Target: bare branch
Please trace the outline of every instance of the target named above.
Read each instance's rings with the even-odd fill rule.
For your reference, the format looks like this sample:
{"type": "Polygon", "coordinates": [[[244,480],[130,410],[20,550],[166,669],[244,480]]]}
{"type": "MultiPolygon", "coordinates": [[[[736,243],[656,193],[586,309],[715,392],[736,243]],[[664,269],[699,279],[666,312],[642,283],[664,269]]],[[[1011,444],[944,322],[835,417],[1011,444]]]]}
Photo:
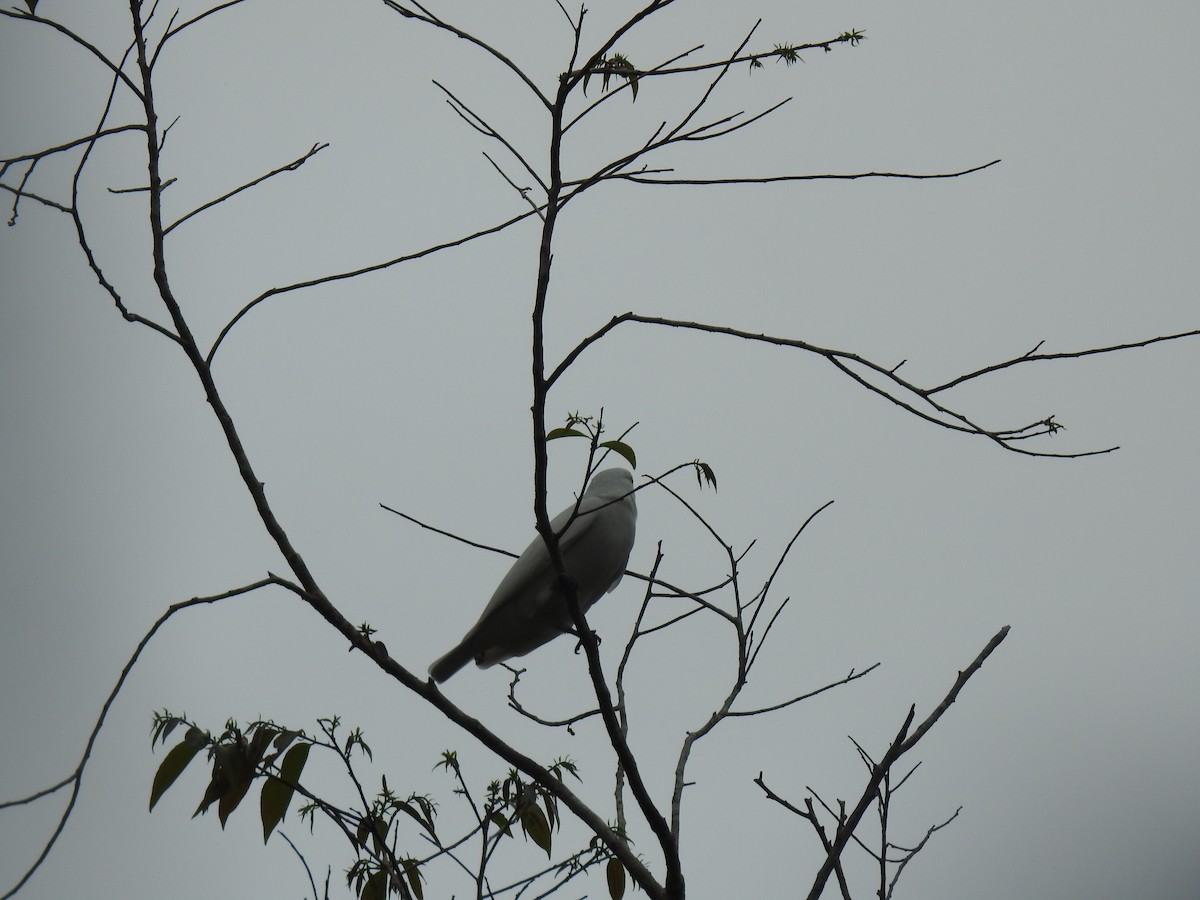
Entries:
{"type": "Polygon", "coordinates": [[[175,27],[168,27],[155,53],[155,59],[167,41],[187,28],[196,24],[208,17],[245,1],[243,0],[228,0],[195,16],[191,19],[175,27]]]}
{"type": "Polygon", "coordinates": [[[123,668],[115,684],[102,706],[85,746],[81,759],[72,774],[54,786],[23,799],[0,804],[0,808],[27,803],[53,793],[68,784],[72,786],[69,799],[54,830],[36,859],[12,888],[2,896],[0,900],[7,900],[19,892],[46,859],[63,831],[76,803],[82,786],[83,776],[96,741],[112,706],[143,651],[164,624],[177,613],[194,606],[211,604],[258,590],[271,585],[284,587],[294,592],[303,593],[297,585],[273,575],[264,579],[213,596],[197,597],[171,605],[155,622],[142,638],[123,668]]]}
{"type": "Polygon", "coordinates": [[[29,804],[38,800],[44,797],[49,796],[61,789],[75,782],[78,774],[72,774],[59,782],[46,788],[40,790],[26,797],[0,802],[0,810],[29,804]]]}
{"type": "Polygon", "coordinates": [[[786,98],[747,119],[741,119],[745,111],[737,112],[700,126],[678,136],[675,140],[682,142],[699,142],[723,137],[754,124],[772,114],[790,102],[791,98],[786,98]]]}
{"type": "Polygon", "coordinates": [[[517,76],[547,109],[551,108],[550,100],[512,59],[494,47],[452,24],[439,18],[418,2],[396,2],[396,0],[383,0],[384,5],[398,13],[403,17],[420,21],[445,31],[478,47],[500,62],[517,76]]]}
{"type": "Polygon", "coordinates": [[[839,817],[839,823],[834,840],[830,843],[826,858],[818,872],[808,896],[808,900],[818,900],[830,875],[836,867],[840,865],[840,859],[846,844],[854,833],[863,814],[874,799],[880,782],[903,751],[903,742],[915,714],[915,707],[910,707],[908,714],[896,737],[875,769],[855,809],[848,815],[839,817]]]}
{"type": "Polygon", "coordinates": [[[489,545],[480,543],[426,523],[410,515],[380,503],[382,508],[411,522],[423,528],[465,544],[474,548],[485,550],[512,558],[517,558],[519,554],[489,545]]]}
{"type": "MultiPolygon", "coordinates": [[[[752,27],[724,65],[720,67],[717,75],[713,78],[700,98],[689,112],[685,115],[671,132],[670,137],[678,134],[707,103],[719,84],[725,77],[736,58],[750,41],[762,21],[760,17],[752,27]]],[[[667,67],[658,67],[657,71],[661,73],[667,67]]]]}
{"type": "MultiPolygon", "coordinates": [[[[663,559],[662,542],[659,541],[641,604],[633,625],[630,636],[625,645],[617,667],[614,683],[616,694],[616,706],[619,716],[622,733],[628,738],[629,726],[628,709],[626,705],[625,676],[627,667],[632,657],[633,649],[638,639],[649,632],[642,631],[641,627],[653,596],[652,588],[663,559]]],[[[623,832],[627,832],[627,820],[625,815],[624,796],[625,781],[623,768],[618,765],[615,776],[614,793],[614,802],[616,818],[619,829],[623,832]]]]}
{"type": "Polygon", "coordinates": [[[725,714],[729,717],[742,717],[755,716],[777,711],[811,698],[833,689],[864,677],[880,667],[881,663],[877,662],[860,671],[853,670],[842,678],[827,684],[821,687],[779,703],[764,707],[744,710],[730,710],[725,714]]]}
{"type": "Polygon", "coordinates": [[[855,808],[840,825],[830,853],[819,871],[808,896],[810,900],[815,900],[819,897],[836,861],[869,805],[875,798],[880,784],[890,771],[893,764],[921,740],[948,709],[967,682],[1005,638],[1009,632],[1009,626],[1005,626],[994,636],[971,664],[959,674],[952,688],[935,710],[913,732],[909,731],[915,716],[915,706],[910,709],[903,725],[881,760],[873,767],[871,776],[855,808]]]}
{"type": "Polygon", "coordinates": [[[931,180],[961,177],[984,170],[1001,162],[997,159],[984,164],[957,171],[940,173],[877,172],[819,174],[697,179],[679,178],[653,178],[637,173],[616,173],[604,176],[608,180],[624,180],[642,184],[657,185],[677,185],[700,186],[753,184],[769,184],[783,182],[834,180],[844,180],[848,181],[871,178],[882,178],[916,180],[931,180]]]}
{"type": "Polygon", "coordinates": [[[0,184],[0,190],[7,191],[14,195],[14,204],[12,214],[7,223],[10,227],[15,225],[17,218],[17,204],[21,198],[28,198],[43,205],[68,214],[72,212],[70,207],[23,189],[24,180],[21,187],[15,188],[6,184],[0,184]]]}
{"type": "Polygon", "coordinates": [[[540,218],[544,219],[544,215],[538,207],[536,202],[529,196],[530,188],[519,186],[487,152],[483,152],[483,155],[505,182],[509,184],[517,194],[529,204],[533,211],[537,213],[540,218]]]}
{"type": "MultiPolygon", "coordinates": [[[[536,170],[516,148],[511,142],[447,88],[435,79],[432,83],[447,95],[451,108],[472,127],[484,135],[499,142],[521,165],[537,183],[544,193],[547,189],[547,185],[536,170]]],[[[513,185],[524,197],[526,192],[513,185]]]]}
{"type": "Polygon", "coordinates": [[[216,352],[233,327],[251,310],[264,301],[275,296],[320,285],[353,278],[383,270],[402,263],[425,257],[444,250],[460,246],[476,239],[497,233],[536,214],[539,210],[531,210],[516,215],[498,224],[461,237],[383,262],[336,274],[328,275],[267,290],[242,307],[238,312],[221,330],[206,356],[206,361],[210,366],[216,352]]]}
{"type": "Polygon", "coordinates": [[[122,71],[121,67],[114,63],[95,46],[70,29],[53,20],[17,10],[8,10],[0,9],[0,16],[42,24],[64,35],[77,44],[83,47],[104,65],[141,100],[141,92],[131,78],[122,71]]]}
{"type": "Polygon", "coordinates": [[[529,711],[516,697],[516,687],[521,677],[526,670],[515,668],[505,663],[501,663],[502,667],[508,670],[513,676],[510,681],[508,694],[509,702],[509,707],[525,718],[545,727],[559,728],[564,726],[570,734],[575,735],[573,726],[579,722],[600,715],[600,709],[591,709],[564,719],[552,720],[541,717],[529,711]]]}
{"type": "MultiPolygon", "coordinates": [[[[762,771],[754,780],[768,799],[780,805],[789,811],[810,822],[827,856],[833,853],[833,846],[817,816],[811,797],[805,799],[805,809],[800,809],[771,790],[764,780],[762,771]]],[[[843,900],[852,900],[839,855],[835,857],[835,870],[843,900]]],[[[834,814],[834,818],[840,822],[842,818],[834,814]]],[[[828,810],[828,806],[821,800],[822,805],[828,810]]]]}
{"type": "Polygon", "coordinates": [[[1040,342],[1033,350],[1025,354],[964,374],[942,384],[925,389],[929,395],[950,389],[977,377],[1025,363],[1053,360],[1080,358],[1093,355],[1146,347],[1161,342],[1177,340],[1184,338],[1200,336],[1200,328],[1183,332],[1159,336],[1132,342],[1074,351],[1065,351],[1053,353],[1036,353],[1044,342],[1040,342]]]}
{"type": "Polygon", "coordinates": [[[919,852],[923,850],[932,836],[955,821],[964,808],[959,806],[951,816],[941,823],[930,826],[918,844],[910,849],[906,850],[902,858],[896,861],[897,865],[887,889],[887,900],[891,900],[897,883],[905,868],[919,852]]]}
{"type": "MultiPolygon", "coordinates": [[[[306,153],[291,162],[273,170],[234,189],[206,203],[177,219],[163,229],[163,236],[168,234],[179,225],[193,217],[225,201],[242,192],[258,185],[279,174],[297,170],[307,161],[321,151],[329,147],[329,143],[315,143],[306,153]]],[[[243,0],[235,0],[236,3],[243,0]]]]}
{"type": "MultiPolygon", "coordinates": [[[[946,389],[950,384],[929,388],[923,388],[901,377],[897,366],[887,367],[852,352],[823,347],[802,340],[749,332],[731,327],[650,316],[629,312],[614,317],[597,331],[585,338],[570,351],[546,379],[552,385],[585,350],[623,323],[633,322],[729,336],[749,341],[799,349],[825,358],[840,371],[867,389],[920,418],[950,430],[985,437],[1010,451],[1031,456],[1055,458],[1078,458],[1114,452],[1118,447],[1072,453],[1055,453],[1027,450],[1014,445],[1015,441],[1044,434],[1053,434],[1064,427],[1050,416],[1016,428],[988,429],[974,423],[964,415],[934,399],[933,393],[946,389]],[[929,406],[937,415],[923,411],[896,394],[877,385],[860,375],[852,366],[868,370],[901,393],[911,394],[929,406]]],[[[1100,352],[1109,352],[1153,343],[1198,335],[1200,331],[1192,331],[1127,345],[1121,345],[1073,354],[1044,354],[1048,358],[1063,358],[1100,352]]],[[[994,368],[1040,360],[1042,356],[1026,355],[994,368]]],[[[974,374],[985,374],[989,369],[974,374]]]]}
{"type": "MultiPolygon", "coordinates": [[[[178,343],[180,338],[168,328],[149,318],[133,312],[127,308],[115,286],[108,280],[88,241],[85,225],[79,207],[79,195],[82,176],[96,142],[105,132],[104,124],[111,112],[120,80],[114,76],[92,139],[83,144],[84,150],[74,171],[71,188],[71,201],[68,210],[75,226],[77,241],[86,258],[89,267],[101,286],[109,295],[120,314],[128,322],[144,325],[162,336],[178,343]]],[[[122,68],[133,47],[132,43],[121,60],[122,68]]],[[[144,134],[154,134],[145,125],[138,128],[144,134]]]]}
{"type": "Polygon", "coordinates": [[[987,659],[1008,635],[1011,627],[1006,625],[997,632],[979,654],[966,669],[960,672],[952,688],[942,701],[903,743],[900,752],[907,752],[917,744],[957,699],[958,695],[971,677],[979,670],[987,659]]]}
{"type": "MultiPolygon", "coordinates": [[[[789,554],[801,535],[819,514],[833,504],[831,499],[810,514],[800,526],[786,545],[764,585],[760,593],[761,602],[751,617],[747,625],[747,632],[752,634],[755,624],[778,574],[789,554]]],[[[788,601],[786,598],[775,611],[753,649],[747,663],[747,672],[751,669],[771,630],[788,601]]]]}
{"type": "MultiPolygon", "coordinates": [[[[313,893],[313,900],[318,900],[318,894],[314,878],[306,859],[293,842],[281,830],[280,835],[284,841],[288,844],[300,860],[307,874],[313,893]]],[[[240,3],[240,0],[235,1],[240,3]]]]}
{"type": "Polygon", "coordinates": [[[126,132],[144,132],[144,125],[136,124],[127,124],[102,129],[83,137],[78,138],[47,148],[38,151],[22,154],[6,159],[0,159],[0,163],[7,167],[10,163],[25,161],[38,161],[49,156],[82,146],[92,145],[101,139],[126,132]]]}
{"type": "Polygon", "coordinates": [[[654,803],[641,775],[637,759],[633,756],[615,711],[610,691],[605,680],[598,650],[598,639],[588,627],[574,584],[567,579],[563,579],[562,587],[565,593],[569,609],[587,659],[588,669],[609,739],[633,795],[644,818],[657,839],[666,859],[667,872],[665,889],[667,896],[682,896],[682,872],[676,835],[654,803]]]}

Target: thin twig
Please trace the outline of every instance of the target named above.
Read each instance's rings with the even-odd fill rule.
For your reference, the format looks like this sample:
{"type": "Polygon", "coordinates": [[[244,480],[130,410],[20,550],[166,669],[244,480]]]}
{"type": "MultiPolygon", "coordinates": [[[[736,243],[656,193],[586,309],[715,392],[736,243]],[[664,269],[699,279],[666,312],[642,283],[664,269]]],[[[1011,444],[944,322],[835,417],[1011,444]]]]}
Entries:
{"type": "MultiPolygon", "coordinates": [[[[894,367],[887,367],[855,353],[824,347],[802,340],[751,332],[726,326],[657,317],[627,312],[614,317],[597,331],[580,341],[563,359],[546,380],[552,384],[576,361],[583,352],[621,324],[638,323],[730,336],[745,340],[798,349],[823,357],[849,378],[905,410],[929,422],[951,430],[984,437],[1013,452],[1030,456],[1056,458],[1079,458],[1110,453],[1119,448],[1115,446],[1098,450],[1062,453],[1029,450],[1013,445],[1019,434],[1023,437],[1052,434],[1064,426],[1050,418],[1045,418],[1014,429],[986,430],[958,412],[934,399],[933,394],[948,387],[923,388],[898,375],[894,367]],[[896,395],[867,380],[850,366],[857,366],[874,373],[899,390],[917,397],[945,419],[923,411],[896,395]]],[[[1156,342],[1200,335],[1198,330],[1135,343],[1064,354],[1044,355],[1053,358],[1066,358],[1120,350],[1156,342]]],[[[1042,356],[1026,355],[1006,363],[1010,365],[1041,360],[1042,356]]],[[[1003,367],[998,365],[977,374],[1003,367]]]]}
{"type": "Polygon", "coordinates": [[[485,550],[512,558],[517,558],[519,554],[490,545],[483,544],[429,524],[380,502],[382,508],[422,528],[452,539],[477,549],[485,550]]]}
{"type": "Polygon", "coordinates": [[[452,24],[439,18],[422,5],[414,0],[404,3],[393,0],[383,0],[383,4],[406,18],[423,22],[445,31],[476,46],[500,62],[518,77],[548,110],[552,107],[549,99],[530,78],[511,58],[494,47],[452,24]]]}
{"type": "Polygon", "coordinates": [[[231,198],[242,192],[258,185],[279,174],[297,170],[306,162],[322,150],[330,146],[328,143],[315,143],[308,151],[298,158],[257,178],[239,186],[212,200],[207,202],[164,227],[163,232],[164,236],[168,234],[179,225],[197,215],[231,198]]]}
{"type": "Polygon", "coordinates": [[[445,93],[449,99],[451,108],[472,127],[501,144],[521,165],[537,183],[544,193],[546,189],[545,182],[537,171],[506,137],[491,125],[446,87],[435,79],[432,83],[445,93]]]}
{"type": "Polygon", "coordinates": [[[128,75],[123,72],[120,66],[114,63],[101,51],[94,45],[70,29],[56,21],[18,10],[8,10],[0,9],[0,16],[42,24],[64,35],[77,44],[83,47],[104,65],[141,100],[141,91],[128,75]]]}
{"type": "Polygon", "coordinates": [[[0,160],[0,164],[8,165],[12,163],[31,160],[36,161],[55,154],[86,145],[91,145],[101,139],[123,133],[144,131],[144,125],[132,123],[101,129],[91,134],[81,137],[34,152],[22,154],[0,160]]]}
{"type": "MultiPolygon", "coordinates": [[[[944,383],[926,389],[927,394],[933,394],[950,389],[972,379],[1024,363],[1079,358],[1093,355],[1146,347],[1158,343],[1192,337],[1200,336],[1200,328],[1188,331],[1159,336],[1131,342],[1081,350],[1050,353],[1037,353],[1033,351],[959,376],[944,383]]],[[[1044,342],[1040,342],[1036,347],[1041,347],[1044,342]]]]}
{"type": "Polygon", "coordinates": [[[187,28],[198,23],[208,17],[245,1],[243,0],[229,0],[195,16],[191,19],[177,26],[168,28],[155,54],[155,59],[163,45],[170,39],[187,28]]]}
{"type": "Polygon", "coordinates": [[[864,677],[880,667],[881,663],[877,662],[860,671],[853,670],[846,676],[813,690],[785,701],[768,706],[741,710],[730,710],[725,714],[730,717],[744,717],[755,716],[777,711],[788,707],[864,677]]]}
{"type": "Polygon", "coordinates": [[[647,177],[638,173],[617,173],[605,176],[609,180],[622,180],[651,185],[675,185],[698,186],[762,184],[789,182],[834,180],[843,181],[880,178],[910,180],[930,180],[958,178],[982,171],[1000,163],[1000,158],[987,163],[952,172],[922,173],[875,171],[852,173],[796,174],[754,177],[708,178],[678,178],[664,179],[647,177]]]}
{"type": "Polygon", "coordinates": [[[286,834],[280,831],[280,835],[284,841],[288,844],[296,855],[300,860],[307,874],[313,893],[314,900],[319,900],[315,881],[311,870],[306,859],[293,842],[286,834]]]}
{"type": "Polygon", "coordinates": [[[210,366],[216,352],[235,325],[254,308],[266,300],[282,294],[349,279],[376,272],[448,249],[460,246],[477,239],[497,233],[534,215],[536,211],[532,210],[516,215],[496,225],[479,230],[468,235],[425,248],[421,250],[382,262],[369,265],[348,271],[319,277],[267,290],[243,306],[221,330],[206,356],[205,360],[210,366]]]}
{"type": "Polygon", "coordinates": [[[920,851],[924,849],[931,837],[937,832],[948,826],[957,819],[963,808],[959,806],[951,816],[941,823],[930,826],[923,837],[916,846],[905,852],[904,856],[897,861],[897,865],[887,889],[887,900],[891,900],[897,883],[904,869],[920,851]]]}

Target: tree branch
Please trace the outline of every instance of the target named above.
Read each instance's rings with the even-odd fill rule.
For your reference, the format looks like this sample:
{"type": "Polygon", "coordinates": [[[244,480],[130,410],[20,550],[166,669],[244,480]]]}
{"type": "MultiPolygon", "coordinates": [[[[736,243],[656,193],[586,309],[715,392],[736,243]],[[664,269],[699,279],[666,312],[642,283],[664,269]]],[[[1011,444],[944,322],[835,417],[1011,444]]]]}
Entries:
{"type": "Polygon", "coordinates": [[[294,592],[301,592],[299,587],[273,574],[264,579],[213,596],[197,597],[171,605],[155,622],[142,638],[126,663],[103,705],[87,740],[79,763],[70,775],[55,785],[25,798],[0,804],[0,809],[28,803],[51,794],[68,785],[72,786],[68,801],[53,832],[36,859],[17,882],[0,899],[7,900],[18,893],[45,861],[64,829],[80,793],[84,773],[96,741],[112,706],[143,651],[164,624],[177,613],[194,606],[211,604],[258,590],[271,585],[284,587],[294,592]]]}
{"type": "Polygon", "coordinates": [[[516,75],[547,109],[551,108],[550,100],[512,59],[494,47],[452,24],[437,17],[416,0],[404,3],[393,0],[383,0],[384,5],[398,13],[403,17],[420,21],[447,32],[478,47],[501,63],[516,75]]]}
{"type": "Polygon", "coordinates": [[[1036,349],[1025,354],[961,375],[942,384],[927,388],[926,392],[931,395],[957,386],[972,379],[1021,364],[1032,362],[1080,358],[1093,355],[1146,347],[1158,343],[1192,337],[1200,336],[1200,328],[1188,331],[1159,336],[1132,342],[1074,351],[1064,351],[1052,353],[1035,353],[1036,349]]]}
{"type": "Polygon", "coordinates": [[[18,10],[8,10],[0,9],[0,16],[25,21],[35,22],[46,26],[62,34],[85,49],[93,56],[113,72],[114,76],[127,86],[138,98],[142,99],[139,89],[129,76],[122,71],[121,67],[114,63],[95,46],[84,38],[65,26],[53,20],[18,10]]]}
{"type": "Polygon", "coordinates": [[[258,185],[279,174],[297,170],[306,162],[322,150],[328,147],[329,143],[315,143],[307,152],[295,160],[231,190],[224,194],[206,203],[177,219],[163,229],[163,236],[168,234],[179,225],[193,217],[225,201],[242,192],[258,185]]]}
{"type": "Polygon", "coordinates": [[[956,171],[940,173],[877,172],[812,174],[722,178],[651,178],[639,173],[615,173],[604,177],[608,180],[624,180],[642,184],[662,185],[712,186],[717,185],[769,184],[784,182],[833,180],[848,181],[871,178],[882,178],[916,180],[930,180],[956,178],[982,171],[1000,163],[1000,158],[987,163],[956,171]]]}
{"type": "Polygon", "coordinates": [[[917,744],[950,707],[962,689],[1009,633],[1009,626],[1004,626],[990,641],[970,665],[959,674],[952,688],[930,715],[913,732],[909,731],[915,716],[915,706],[911,707],[903,725],[881,760],[873,767],[871,776],[855,808],[839,826],[832,847],[815,880],[807,900],[818,900],[826,882],[847,843],[869,805],[875,799],[879,786],[895,762],[917,744]]]}
{"type": "Polygon", "coordinates": [[[271,297],[328,283],[355,278],[362,275],[384,270],[399,264],[425,257],[444,250],[460,246],[476,239],[497,233],[540,212],[535,209],[518,214],[496,225],[485,228],[465,236],[439,244],[383,262],[369,265],[348,271],[319,277],[267,290],[243,306],[221,330],[208,352],[205,360],[206,364],[211,364],[217,350],[236,324],[255,307],[271,297]]]}
{"type": "Polygon", "coordinates": [[[977,425],[964,415],[934,399],[934,395],[964,380],[1023,363],[1104,353],[1200,335],[1200,330],[1179,333],[1132,343],[1061,354],[1029,354],[979,370],[963,378],[930,388],[924,388],[897,375],[898,366],[889,368],[853,352],[824,347],[801,340],[751,332],[731,327],[644,315],[627,312],[614,317],[602,327],[581,341],[569,352],[546,379],[552,385],[586,350],[620,325],[626,323],[637,323],[723,335],[749,341],[797,349],[823,357],[851,379],[903,409],[929,422],[951,430],[986,437],[1009,451],[1031,456],[1057,458],[1078,458],[1109,453],[1119,447],[1073,453],[1055,453],[1027,450],[1015,445],[1016,441],[1044,434],[1052,434],[1064,427],[1051,416],[1019,427],[1004,429],[987,429],[977,425]],[[868,381],[852,369],[851,365],[866,369],[900,392],[915,396],[944,418],[922,411],[899,396],[868,381]]]}

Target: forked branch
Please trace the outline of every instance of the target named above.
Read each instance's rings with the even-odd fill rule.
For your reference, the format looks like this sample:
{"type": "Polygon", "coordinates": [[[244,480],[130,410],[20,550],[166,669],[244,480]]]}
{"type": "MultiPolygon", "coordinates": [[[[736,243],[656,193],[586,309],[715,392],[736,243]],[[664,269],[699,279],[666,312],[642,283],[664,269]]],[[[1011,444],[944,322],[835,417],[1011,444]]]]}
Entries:
{"type": "Polygon", "coordinates": [[[727,326],[658,317],[627,312],[616,316],[573,348],[546,379],[552,384],[590,347],[622,324],[635,323],[717,334],[753,342],[793,348],[825,358],[841,372],[870,391],[924,420],[950,430],[988,438],[1006,450],[1030,456],[1064,458],[1077,458],[1114,452],[1118,447],[1072,453],[1054,453],[1025,449],[1015,443],[1036,436],[1053,434],[1065,427],[1051,416],[1011,428],[989,429],[976,424],[964,414],[934,398],[936,394],[969,380],[1000,370],[1029,362],[1076,358],[1148,346],[1160,342],[1200,336],[1200,329],[1104,347],[1047,354],[1028,353],[975,371],[934,387],[923,387],[896,374],[899,366],[888,367],[853,352],[820,346],[803,340],[747,331],[727,326]],[[881,385],[867,379],[862,372],[869,373],[880,381],[881,385]],[[917,407],[922,402],[930,411],[917,407]]]}
{"type": "MultiPolygon", "coordinates": [[[[767,797],[812,824],[826,850],[826,858],[819,870],[808,895],[808,900],[818,900],[830,876],[837,871],[844,895],[846,890],[841,870],[841,858],[846,845],[855,838],[855,832],[865,812],[880,796],[880,786],[890,774],[894,764],[920,741],[941,718],[957,698],[964,686],[1008,635],[1010,626],[1005,626],[994,635],[968,667],[959,672],[954,684],[939,704],[914,730],[912,726],[916,715],[916,706],[911,707],[899,731],[877,763],[869,765],[870,775],[858,801],[849,813],[842,808],[835,816],[838,824],[833,839],[828,838],[816,814],[810,797],[803,809],[786,801],[767,786],[761,773],[754,781],[767,797]]],[[[870,762],[870,758],[863,753],[864,760],[870,762]]]]}

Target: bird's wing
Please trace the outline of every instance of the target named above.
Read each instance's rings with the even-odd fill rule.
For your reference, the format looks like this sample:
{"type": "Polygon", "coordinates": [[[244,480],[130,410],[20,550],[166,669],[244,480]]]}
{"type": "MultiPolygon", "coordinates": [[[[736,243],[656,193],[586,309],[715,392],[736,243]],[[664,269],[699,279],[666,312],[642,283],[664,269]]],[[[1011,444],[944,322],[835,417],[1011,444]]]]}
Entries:
{"type": "MultiPolygon", "coordinates": [[[[532,590],[537,590],[544,584],[548,584],[553,575],[553,567],[543,538],[538,534],[521,554],[498,585],[480,617],[480,622],[488,618],[494,611],[508,603],[512,598],[521,596],[532,590]]],[[[576,519],[565,534],[560,538],[560,552],[565,553],[569,547],[584,537],[597,517],[596,515],[585,515],[576,519]]],[[[552,528],[556,533],[565,526],[575,508],[573,504],[555,516],[551,523],[552,528]]],[[[596,499],[585,497],[579,512],[599,505],[596,499]]]]}

